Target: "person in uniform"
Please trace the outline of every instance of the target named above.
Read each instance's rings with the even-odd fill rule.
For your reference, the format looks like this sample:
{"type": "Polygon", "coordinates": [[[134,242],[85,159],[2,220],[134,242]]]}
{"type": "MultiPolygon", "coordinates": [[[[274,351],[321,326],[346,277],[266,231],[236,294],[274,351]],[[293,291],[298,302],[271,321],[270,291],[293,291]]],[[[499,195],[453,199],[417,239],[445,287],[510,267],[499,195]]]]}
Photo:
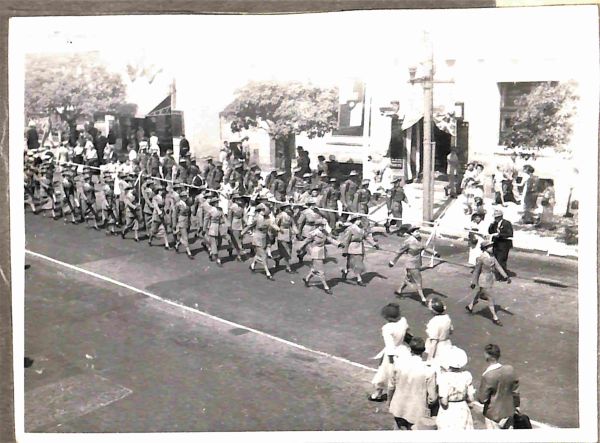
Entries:
{"type": "Polygon", "coordinates": [[[388,395],[387,391],[389,383],[393,374],[394,362],[396,358],[402,358],[410,355],[410,351],[406,343],[412,336],[409,332],[409,326],[407,321],[402,315],[398,303],[389,303],[381,309],[381,316],[386,320],[386,324],[381,328],[381,332],[385,347],[373,358],[381,361],[371,382],[375,389],[368,397],[368,401],[381,402],[387,400],[388,395]]]}
{"type": "Polygon", "coordinates": [[[285,175],[285,171],[280,170],[276,172],[276,177],[271,181],[269,189],[272,194],[275,200],[280,202],[285,200],[286,190],[286,186],[284,181],[282,180],[285,175]]]}
{"type": "Polygon", "coordinates": [[[274,280],[268,266],[267,247],[267,232],[270,228],[270,219],[264,214],[267,212],[267,208],[264,203],[260,203],[256,206],[254,215],[250,220],[244,229],[241,234],[242,238],[247,233],[252,231],[252,242],[254,249],[254,256],[249,268],[254,273],[257,262],[263,265],[267,279],[274,280]]]}
{"type": "Polygon", "coordinates": [[[65,166],[61,174],[62,176],[62,180],[63,198],[62,203],[63,207],[62,210],[64,217],[65,224],[67,222],[66,213],[64,206],[65,204],[68,206],[71,218],[71,223],[77,223],[75,216],[77,211],[79,210],[78,203],[75,193],[74,171],[66,166],[65,166]]]}
{"type": "Polygon", "coordinates": [[[325,209],[330,209],[327,211],[323,211],[323,215],[326,219],[329,225],[332,230],[336,228],[337,219],[338,201],[340,197],[339,191],[335,188],[336,179],[332,177],[333,178],[329,178],[329,183],[322,188],[321,195],[321,206],[325,209]]]}
{"type": "Polygon", "coordinates": [[[57,214],[57,210],[61,207],[57,204],[57,200],[54,185],[54,169],[53,164],[49,163],[44,163],[43,162],[39,179],[40,186],[43,194],[48,197],[48,204],[50,207],[53,219],[56,220],[60,218],[57,214]]]}
{"type": "Polygon", "coordinates": [[[286,194],[289,200],[291,198],[295,202],[297,201],[297,197],[296,193],[298,189],[298,185],[302,180],[301,169],[300,167],[296,167],[292,169],[293,174],[288,181],[286,188],[286,194]]]}
{"type": "Polygon", "coordinates": [[[312,175],[309,173],[303,175],[302,179],[303,179],[302,183],[303,185],[301,188],[302,191],[298,197],[296,201],[298,204],[303,205],[311,198],[312,186],[312,175]]]}
{"type": "Polygon", "coordinates": [[[322,172],[319,176],[319,180],[317,184],[317,187],[319,195],[323,195],[323,190],[327,187],[329,182],[329,178],[326,172],[322,172]]]}
{"type": "Polygon", "coordinates": [[[145,223],[146,234],[149,238],[152,228],[153,204],[152,200],[155,194],[153,188],[152,182],[149,180],[145,180],[142,184],[142,196],[144,203],[142,213],[143,211],[144,225],[145,223]]]}
{"type": "Polygon", "coordinates": [[[139,243],[139,233],[138,208],[138,204],[136,204],[136,199],[133,187],[131,184],[127,184],[124,189],[125,193],[125,225],[121,233],[121,238],[124,239],[128,232],[132,230],[134,231],[134,240],[139,243]]]}
{"type": "Polygon", "coordinates": [[[96,204],[96,191],[89,172],[89,167],[88,170],[84,169],[83,176],[82,192],[80,194],[81,199],[80,203],[81,209],[81,222],[85,223],[87,219],[87,215],[91,212],[94,222],[94,229],[99,230],[98,223],[98,217],[95,206],[96,204]]]}
{"type": "Polygon", "coordinates": [[[180,198],[175,207],[175,211],[177,219],[175,227],[176,242],[175,247],[175,252],[179,254],[179,245],[183,246],[189,259],[194,259],[189,247],[189,237],[188,235],[190,227],[191,208],[193,204],[193,200],[190,198],[187,190],[183,189],[179,194],[180,198]]]}
{"type": "Polygon", "coordinates": [[[351,271],[356,275],[358,286],[365,286],[361,275],[366,271],[364,263],[365,249],[365,242],[377,249],[381,248],[373,238],[371,233],[366,231],[360,226],[361,222],[361,215],[352,215],[348,218],[351,225],[347,227],[340,238],[340,242],[343,246],[344,250],[343,254],[346,258],[346,266],[341,270],[343,280],[347,278],[349,272],[351,271]]]}
{"type": "Polygon", "coordinates": [[[175,160],[173,156],[173,151],[170,149],[168,149],[162,163],[162,167],[161,171],[162,173],[162,177],[166,180],[173,180],[173,169],[177,166],[175,160]]]}
{"type": "MultiPolygon", "coordinates": [[[[230,241],[230,245],[235,251],[237,261],[242,261],[243,257],[243,238],[241,234],[243,230],[244,226],[243,218],[244,214],[244,199],[239,193],[235,192],[231,197],[232,201],[228,209],[228,221],[230,241]]],[[[232,255],[232,249],[230,249],[230,255],[232,255]]]]}
{"type": "Polygon", "coordinates": [[[206,195],[206,190],[202,190],[194,197],[194,203],[192,207],[192,216],[195,223],[195,229],[196,227],[195,236],[197,238],[203,238],[205,233],[204,228],[204,215],[205,209],[208,209],[208,205],[206,195]]]}
{"type": "Polygon", "coordinates": [[[464,308],[472,315],[474,306],[480,298],[488,301],[488,306],[493,318],[493,323],[502,327],[502,323],[497,316],[495,306],[492,290],[495,280],[495,272],[497,272],[505,278],[509,285],[511,280],[497,260],[492,254],[490,250],[493,245],[491,241],[486,240],[481,243],[482,254],[477,259],[471,283],[471,288],[473,291],[473,300],[464,308]]]}
{"type": "Polygon", "coordinates": [[[488,229],[488,233],[491,234],[491,239],[493,243],[493,253],[498,262],[506,274],[508,274],[507,262],[510,250],[513,246],[512,240],[513,234],[513,227],[510,221],[503,219],[503,213],[500,209],[496,209],[493,214],[494,220],[490,225],[488,229]]]}
{"type": "Polygon", "coordinates": [[[402,224],[403,210],[403,203],[409,204],[408,200],[404,191],[401,177],[397,177],[391,182],[393,186],[389,194],[387,205],[388,205],[388,216],[395,219],[389,219],[386,225],[386,232],[389,233],[392,225],[399,226],[402,224]]]}
{"type": "MultiPolygon", "coordinates": [[[[117,222],[116,207],[118,204],[114,192],[114,182],[111,177],[105,176],[102,190],[104,195],[104,199],[102,207],[102,218],[105,225],[105,235],[116,235],[115,226],[117,222]]],[[[122,187],[122,192],[125,192],[122,187]]]]}
{"type": "Polygon", "coordinates": [[[366,179],[362,181],[361,188],[357,190],[354,194],[351,208],[355,212],[359,212],[364,214],[368,214],[369,207],[369,203],[371,199],[371,194],[368,188],[370,181],[366,179]]]}
{"type": "Polygon", "coordinates": [[[165,221],[165,198],[166,190],[162,185],[154,186],[154,195],[152,199],[152,206],[153,210],[152,217],[152,228],[148,240],[148,245],[152,247],[152,241],[154,236],[162,236],[164,239],[164,247],[166,250],[170,250],[167,227],[165,221]]]}
{"type": "Polygon", "coordinates": [[[401,256],[406,253],[408,256],[405,266],[405,277],[403,283],[395,292],[399,297],[403,296],[402,292],[407,285],[415,286],[419,295],[423,305],[427,305],[427,300],[423,292],[422,276],[421,275],[422,259],[421,255],[424,250],[436,257],[440,257],[438,253],[426,247],[420,234],[418,227],[409,225],[401,225],[402,232],[408,234],[408,236],[403,245],[394,258],[388,263],[389,267],[393,267],[401,256]]]}
{"type": "Polygon", "coordinates": [[[428,362],[437,362],[438,367],[445,352],[453,346],[449,336],[453,333],[453,327],[452,322],[449,316],[446,312],[446,306],[439,298],[435,297],[429,301],[429,308],[435,316],[427,322],[426,330],[427,338],[425,342],[425,350],[428,362]]]}
{"type": "Polygon", "coordinates": [[[309,250],[311,261],[311,266],[308,274],[303,279],[305,286],[309,288],[310,280],[316,276],[322,282],[325,292],[331,296],[332,292],[327,282],[327,278],[325,272],[325,260],[327,256],[326,244],[330,243],[339,247],[342,246],[337,240],[327,233],[326,228],[327,222],[323,217],[319,216],[319,218],[315,220],[313,228],[299,245],[299,251],[309,250]]]}
{"type": "Polygon", "coordinates": [[[343,211],[352,211],[353,205],[353,200],[354,196],[358,190],[357,179],[359,174],[354,170],[352,170],[349,175],[348,179],[344,182],[340,188],[340,194],[342,205],[343,211]]]}
{"type": "Polygon", "coordinates": [[[215,190],[219,189],[221,183],[223,178],[224,174],[222,167],[222,163],[219,161],[214,162],[214,166],[210,170],[207,175],[206,181],[209,189],[215,190]]]}
{"type": "Polygon", "coordinates": [[[219,197],[212,197],[208,202],[210,206],[205,213],[205,220],[206,234],[208,238],[209,247],[209,257],[211,261],[215,261],[218,266],[222,266],[222,263],[219,257],[219,250],[222,244],[223,232],[225,225],[225,217],[223,211],[219,205],[219,197]]]}
{"type": "Polygon", "coordinates": [[[161,165],[160,166],[159,149],[156,147],[151,147],[151,151],[150,156],[147,162],[147,169],[149,174],[153,177],[160,177],[161,165]]]}
{"type": "Polygon", "coordinates": [[[279,230],[277,234],[277,240],[279,256],[276,262],[276,266],[279,266],[279,261],[283,262],[287,273],[297,273],[290,268],[291,255],[292,257],[293,241],[294,235],[298,232],[292,214],[292,209],[290,203],[283,203],[280,207],[280,211],[275,220],[275,224],[279,230]]]}
{"type": "Polygon", "coordinates": [[[189,171],[188,159],[185,157],[181,157],[179,161],[179,166],[177,167],[176,176],[173,178],[181,183],[188,183],[189,171]]]}
{"type": "MultiPolygon", "coordinates": [[[[317,201],[313,198],[308,198],[305,204],[304,209],[300,212],[297,224],[297,228],[299,232],[298,236],[298,240],[302,240],[307,238],[310,232],[315,229],[315,223],[320,217],[314,210],[317,201]]],[[[306,252],[298,250],[297,255],[300,263],[301,263],[306,252]]]]}

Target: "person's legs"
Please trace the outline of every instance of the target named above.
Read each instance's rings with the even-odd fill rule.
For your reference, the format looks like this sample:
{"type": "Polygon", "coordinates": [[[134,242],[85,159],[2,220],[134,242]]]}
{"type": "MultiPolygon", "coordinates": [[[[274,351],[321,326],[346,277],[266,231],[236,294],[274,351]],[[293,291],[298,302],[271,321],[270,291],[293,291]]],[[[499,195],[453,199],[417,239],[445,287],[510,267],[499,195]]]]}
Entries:
{"type": "Polygon", "coordinates": [[[478,301],[481,289],[477,285],[473,290],[473,298],[471,302],[466,307],[467,310],[472,314],[474,306],[478,303],[478,301]]]}
{"type": "Polygon", "coordinates": [[[409,422],[403,418],[399,417],[394,417],[398,430],[411,430],[413,425],[413,424],[409,422]]]}

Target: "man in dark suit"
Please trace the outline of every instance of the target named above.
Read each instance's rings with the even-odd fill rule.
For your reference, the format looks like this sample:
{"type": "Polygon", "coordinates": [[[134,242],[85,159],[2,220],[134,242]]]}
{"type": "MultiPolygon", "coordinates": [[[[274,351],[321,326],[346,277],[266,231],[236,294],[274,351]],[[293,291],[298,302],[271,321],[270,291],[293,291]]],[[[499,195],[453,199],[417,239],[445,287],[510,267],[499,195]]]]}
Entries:
{"type": "Polygon", "coordinates": [[[186,157],[189,155],[190,149],[189,141],[186,139],[185,134],[182,134],[179,146],[180,150],[179,153],[180,157],[186,157]]]}
{"type": "Polygon", "coordinates": [[[485,356],[486,360],[489,364],[488,368],[483,373],[479,389],[477,392],[477,400],[484,405],[483,413],[487,429],[503,429],[508,420],[520,406],[519,381],[512,366],[499,364],[499,360],[501,355],[499,346],[492,344],[488,344],[485,348],[485,356]]]}
{"type": "Polygon", "coordinates": [[[510,249],[513,247],[512,239],[513,235],[513,228],[511,223],[507,220],[503,219],[503,214],[501,210],[497,209],[494,212],[494,221],[489,225],[488,233],[492,235],[493,247],[493,253],[500,265],[509,276],[511,275],[507,268],[507,262],[510,249]]]}

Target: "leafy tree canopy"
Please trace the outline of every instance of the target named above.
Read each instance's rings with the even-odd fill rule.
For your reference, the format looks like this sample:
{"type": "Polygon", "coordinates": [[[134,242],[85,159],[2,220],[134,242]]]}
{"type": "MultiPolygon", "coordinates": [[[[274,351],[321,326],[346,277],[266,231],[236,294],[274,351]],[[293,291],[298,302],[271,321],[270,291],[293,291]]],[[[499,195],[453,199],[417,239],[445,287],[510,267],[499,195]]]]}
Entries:
{"type": "Polygon", "coordinates": [[[501,142],[509,148],[521,147],[538,149],[543,148],[553,148],[557,150],[564,150],[570,139],[572,128],[571,118],[575,113],[575,102],[579,99],[574,93],[574,84],[567,83],[544,82],[537,86],[529,93],[518,98],[515,103],[519,108],[512,121],[512,126],[503,136],[501,142]]]}
{"type": "Polygon", "coordinates": [[[48,54],[30,55],[26,58],[25,77],[25,110],[28,116],[57,112],[63,119],[72,120],[78,116],[91,116],[96,112],[116,112],[123,109],[126,104],[126,88],[119,73],[109,71],[96,52],[88,53],[64,54],[48,54]],[[71,111],[66,110],[72,107],[71,111]]]}
{"type": "Polygon", "coordinates": [[[334,88],[323,88],[299,82],[252,81],[235,92],[236,98],[223,111],[221,115],[227,119],[232,120],[231,127],[234,132],[238,132],[245,128],[255,127],[262,121],[268,125],[269,134],[275,138],[284,138],[292,134],[298,134],[304,132],[311,138],[325,135],[337,126],[338,110],[338,90],[334,88]]]}

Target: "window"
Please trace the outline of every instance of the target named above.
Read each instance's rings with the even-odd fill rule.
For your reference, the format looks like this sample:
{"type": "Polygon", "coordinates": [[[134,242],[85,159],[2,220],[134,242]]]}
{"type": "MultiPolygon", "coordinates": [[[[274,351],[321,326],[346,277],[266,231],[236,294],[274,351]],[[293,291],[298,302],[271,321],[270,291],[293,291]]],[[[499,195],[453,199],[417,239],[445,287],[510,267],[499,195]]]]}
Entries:
{"type": "Polygon", "coordinates": [[[520,109],[516,102],[518,98],[529,93],[537,86],[545,82],[503,82],[498,84],[499,91],[501,100],[500,105],[500,117],[499,140],[500,145],[503,137],[511,128],[513,124],[515,114],[520,109]]]}
{"type": "Polygon", "coordinates": [[[339,96],[338,129],[333,131],[333,136],[362,136],[364,127],[365,88],[364,83],[358,80],[353,80],[340,85],[339,96]]]}

